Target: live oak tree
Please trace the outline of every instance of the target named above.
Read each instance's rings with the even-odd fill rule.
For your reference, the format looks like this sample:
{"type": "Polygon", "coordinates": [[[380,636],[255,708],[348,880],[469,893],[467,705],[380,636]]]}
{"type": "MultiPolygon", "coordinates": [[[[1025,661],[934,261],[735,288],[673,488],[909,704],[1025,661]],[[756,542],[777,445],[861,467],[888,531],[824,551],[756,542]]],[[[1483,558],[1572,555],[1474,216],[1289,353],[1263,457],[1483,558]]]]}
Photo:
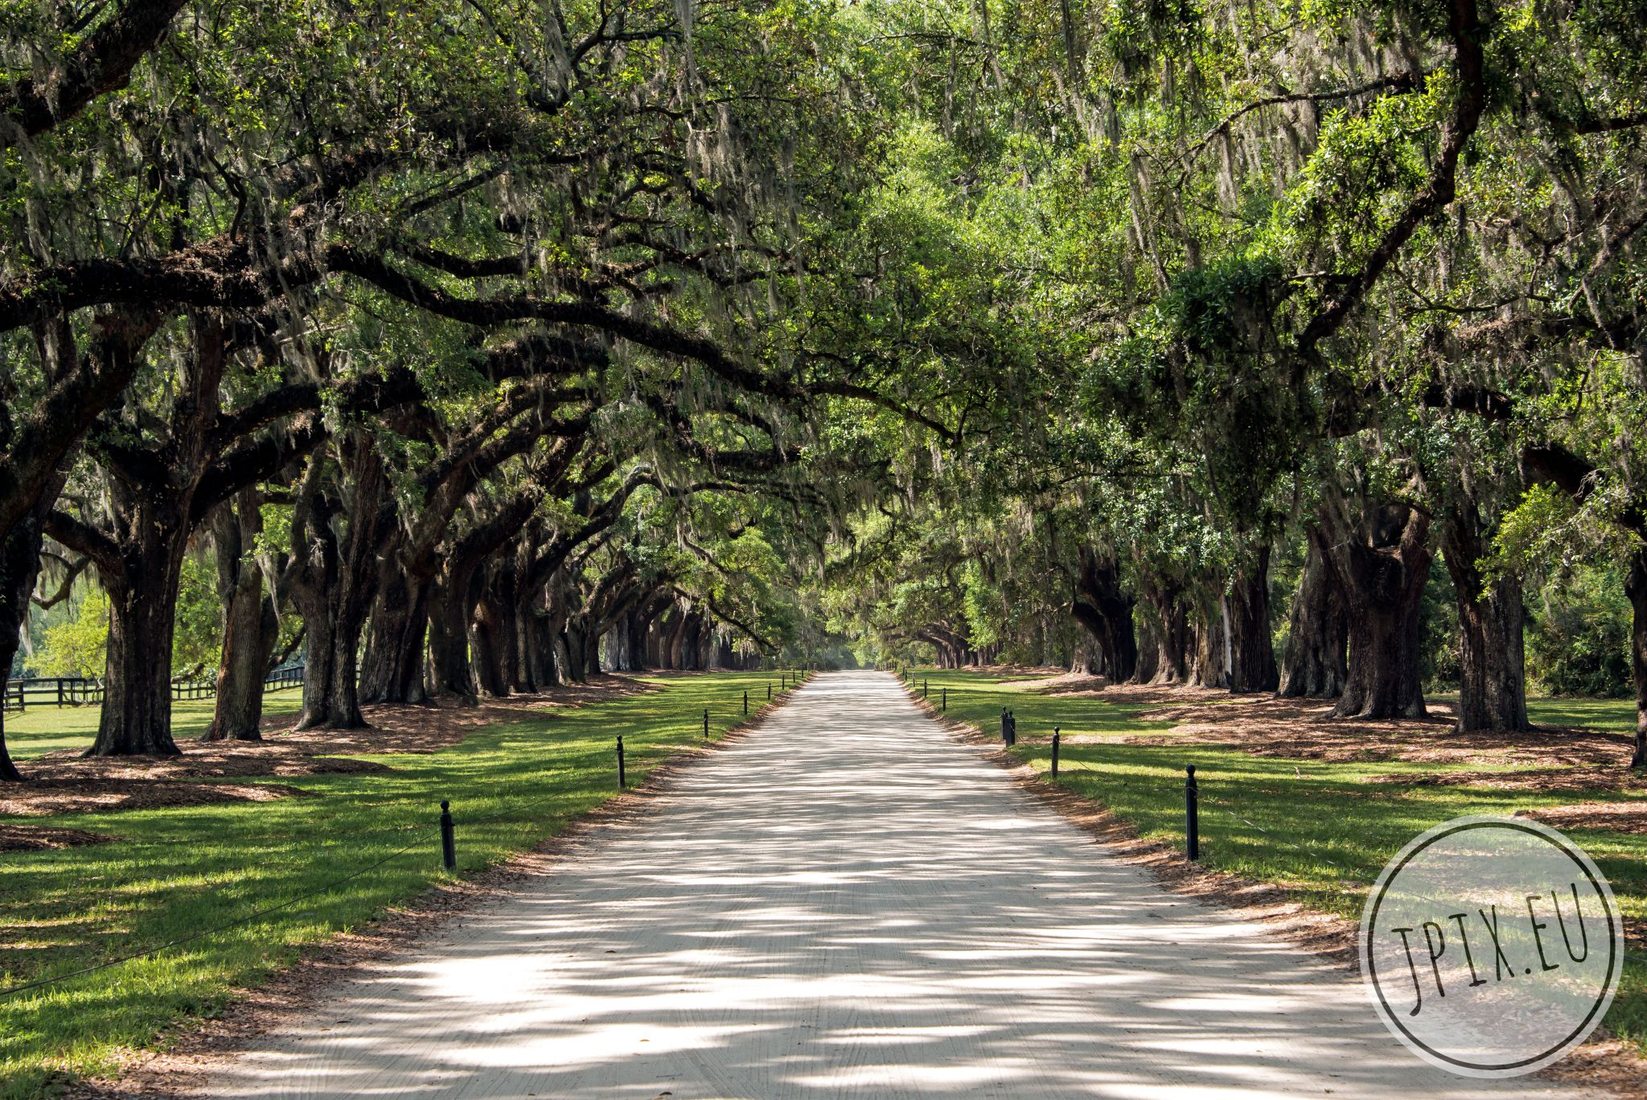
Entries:
{"type": "Polygon", "coordinates": [[[219,564],[225,640],[216,736],[253,737],[275,621],[302,620],[308,671],[301,724],[360,725],[362,699],[477,698],[579,679],[600,668],[742,660],[817,637],[823,616],[906,657],[1063,661],[1116,678],[1323,697],[1346,717],[1410,716],[1424,711],[1419,622],[1425,583],[1444,568],[1459,621],[1461,730],[1526,727],[1523,580],[1577,555],[1628,580],[1639,730],[1636,764],[1647,764],[1647,525],[1643,478],[1642,27],[1618,1],[1159,5],[1131,0],[794,7],[505,0],[381,9],[248,0],[229,4],[22,5],[0,27],[0,441],[0,655],[10,663],[27,606],[68,569],[96,576],[115,606],[100,752],[169,751],[166,653],[130,646],[132,632],[168,632],[182,557],[208,543],[219,564]]]}

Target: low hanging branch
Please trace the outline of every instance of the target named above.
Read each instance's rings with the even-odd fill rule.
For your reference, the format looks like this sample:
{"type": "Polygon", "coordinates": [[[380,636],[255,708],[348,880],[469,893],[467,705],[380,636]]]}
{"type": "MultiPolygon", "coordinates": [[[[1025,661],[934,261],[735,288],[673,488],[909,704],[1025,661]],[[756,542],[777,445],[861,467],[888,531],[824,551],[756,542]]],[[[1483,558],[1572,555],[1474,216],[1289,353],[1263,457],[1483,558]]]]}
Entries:
{"type": "Polygon", "coordinates": [[[867,401],[929,428],[947,440],[954,434],[942,423],[871,388],[844,381],[819,381],[800,383],[744,366],[708,338],[625,314],[616,308],[592,301],[556,301],[525,295],[508,298],[463,298],[393,268],[384,261],[347,245],[334,245],[325,250],[329,270],[351,274],[406,303],[444,317],[480,327],[494,327],[530,320],[590,328],[659,353],[695,361],[723,380],[746,391],[797,402],[820,396],[837,396],[867,401]]]}
{"type": "Polygon", "coordinates": [[[49,131],[79,113],[97,97],[125,87],[135,66],[156,46],[184,5],[183,0],[129,0],[41,79],[26,76],[0,92],[0,149],[49,131]]]}

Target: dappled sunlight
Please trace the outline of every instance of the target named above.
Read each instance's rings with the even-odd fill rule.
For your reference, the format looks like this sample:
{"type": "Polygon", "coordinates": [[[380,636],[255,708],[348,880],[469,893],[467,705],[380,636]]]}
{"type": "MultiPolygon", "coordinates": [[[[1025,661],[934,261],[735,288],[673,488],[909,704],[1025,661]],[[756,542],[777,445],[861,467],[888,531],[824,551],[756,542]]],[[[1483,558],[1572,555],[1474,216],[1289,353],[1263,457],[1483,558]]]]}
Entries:
{"type": "Polygon", "coordinates": [[[1141,870],[1117,861],[920,715],[887,676],[860,673],[820,676],[754,736],[687,771],[651,816],[585,836],[558,873],[532,879],[396,961],[362,970],[304,1026],[229,1065],[211,1083],[212,1096],[789,1096],[1255,1096],[1297,1091],[1454,1097],[1528,1093],[1450,1077],[1417,1063],[1383,1031],[1351,978],[1260,928],[1162,890],[1141,870]]]}

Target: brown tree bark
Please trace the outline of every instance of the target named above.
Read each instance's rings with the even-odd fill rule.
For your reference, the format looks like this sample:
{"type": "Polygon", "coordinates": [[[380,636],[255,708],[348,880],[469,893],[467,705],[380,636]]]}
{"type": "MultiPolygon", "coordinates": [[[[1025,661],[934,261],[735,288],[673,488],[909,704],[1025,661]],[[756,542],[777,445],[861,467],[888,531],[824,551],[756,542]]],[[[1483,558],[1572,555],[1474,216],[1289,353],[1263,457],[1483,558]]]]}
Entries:
{"type": "Polygon", "coordinates": [[[1189,651],[1191,638],[1187,610],[1183,601],[1181,587],[1174,582],[1161,582],[1145,588],[1144,599],[1150,609],[1153,620],[1151,635],[1155,651],[1153,673],[1147,682],[1166,685],[1187,683],[1189,678],[1189,651]]]}
{"type": "Polygon", "coordinates": [[[1630,767],[1635,768],[1647,768],[1647,549],[1638,549],[1632,560],[1626,588],[1632,607],[1631,658],[1636,704],[1636,728],[1634,746],[1630,767]]]}
{"type": "Polygon", "coordinates": [[[141,527],[137,538],[124,549],[122,570],[102,576],[110,601],[103,700],[97,736],[87,756],[180,755],[171,733],[171,663],[176,604],[182,564],[188,543],[187,526],[173,507],[151,501],[125,509],[141,527]]]}
{"type": "Polygon", "coordinates": [[[427,629],[427,583],[423,578],[410,577],[398,566],[391,565],[380,586],[370,617],[360,693],[364,702],[420,703],[425,701],[423,670],[424,645],[427,629]]]}
{"type": "Polygon", "coordinates": [[[283,586],[305,623],[307,651],[302,710],[297,728],[358,729],[368,725],[362,712],[358,676],[360,640],[380,576],[379,556],[384,552],[395,524],[394,506],[382,460],[367,430],[357,428],[341,436],[334,458],[321,454],[313,459],[299,489],[292,530],[292,557],[284,575],[283,586]],[[340,534],[338,519],[347,521],[340,534]]]}
{"type": "Polygon", "coordinates": [[[1133,677],[1137,661],[1137,645],[1132,613],[1135,600],[1122,588],[1119,565],[1112,559],[1085,548],[1081,551],[1072,610],[1077,621],[1090,635],[1102,658],[1105,676],[1113,683],[1124,683],[1133,677]]]}
{"type": "Polygon", "coordinates": [[[179,755],[171,730],[171,662],[180,572],[195,521],[194,505],[207,471],[223,447],[214,437],[220,410],[219,392],[227,363],[226,335],[220,319],[199,316],[192,326],[192,345],[161,446],[149,450],[111,439],[92,441],[109,480],[109,496],[115,523],[108,533],[60,512],[51,516],[50,529],[56,537],[91,557],[110,602],[104,694],[97,736],[88,756],[179,755]]]}
{"type": "Polygon", "coordinates": [[[1502,575],[1487,584],[1479,566],[1489,536],[1475,502],[1463,501],[1447,507],[1441,518],[1440,543],[1453,586],[1460,623],[1461,678],[1458,729],[1462,732],[1482,730],[1517,731],[1530,729],[1526,706],[1525,671],[1523,637],[1524,611],[1520,579],[1502,575]]]}
{"type": "Polygon", "coordinates": [[[27,76],[0,90],[0,148],[46,132],[79,113],[97,97],[126,86],[133,68],[156,46],[183,5],[182,0],[129,0],[97,27],[82,38],[75,49],[60,60],[40,82],[27,76]]]}
{"type": "Polygon", "coordinates": [[[1190,682],[1197,686],[1227,690],[1230,684],[1229,667],[1232,654],[1227,642],[1225,602],[1222,597],[1209,602],[1204,600],[1196,615],[1193,629],[1190,665],[1190,682]]]}
{"type": "Polygon", "coordinates": [[[535,692],[546,690],[557,685],[554,664],[552,635],[544,612],[527,607],[518,617],[523,682],[517,686],[519,690],[535,692]]]}
{"type": "Polygon", "coordinates": [[[479,699],[470,659],[468,621],[471,604],[468,587],[470,578],[464,570],[461,575],[443,578],[431,587],[428,603],[428,654],[426,691],[427,697],[453,696],[465,705],[475,705],[479,699]]]}
{"type": "Polygon", "coordinates": [[[1259,547],[1236,571],[1228,599],[1231,645],[1230,690],[1234,692],[1274,692],[1279,685],[1279,672],[1275,658],[1271,631],[1268,568],[1271,548],[1266,544],[1259,547]]]}
{"type": "MultiPolygon", "coordinates": [[[[37,330],[37,346],[50,384],[44,400],[27,415],[14,420],[8,407],[11,395],[4,379],[0,379],[0,684],[10,675],[38,575],[44,533],[67,478],[66,453],[81,440],[100,412],[118,397],[138,367],[138,351],[159,325],[157,317],[102,313],[93,320],[91,350],[81,355],[66,316],[37,330]]],[[[0,781],[19,781],[22,777],[5,748],[4,717],[0,711],[0,781]]]]}
{"type": "MultiPolygon", "coordinates": [[[[16,520],[0,543],[0,686],[10,676],[20,639],[21,626],[25,620],[38,575],[44,523],[62,486],[61,474],[52,489],[38,497],[33,508],[16,520]]],[[[0,781],[19,782],[24,778],[10,757],[5,743],[3,711],[0,711],[0,781]]]]}
{"type": "Polygon", "coordinates": [[[1324,519],[1330,550],[1327,558],[1344,599],[1349,620],[1349,656],[1345,689],[1334,711],[1334,716],[1370,718],[1421,717],[1426,713],[1422,690],[1420,605],[1432,558],[1426,541],[1431,520],[1423,511],[1405,504],[1367,504],[1355,519],[1329,513],[1324,519]]]}
{"type": "Polygon", "coordinates": [[[232,506],[225,503],[213,517],[212,528],[218,578],[217,592],[223,605],[224,639],[216,682],[214,719],[203,740],[260,740],[265,678],[278,635],[278,617],[273,599],[266,594],[263,571],[247,557],[261,529],[261,493],[250,487],[239,492],[232,506]]]}
{"type": "Polygon", "coordinates": [[[1311,528],[1304,565],[1289,615],[1289,635],[1283,662],[1279,694],[1285,697],[1336,697],[1342,693],[1347,676],[1346,661],[1348,626],[1343,600],[1330,567],[1324,556],[1324,537],[1318,526],[1311,528]]]}
{"type": "Polygon", "coordinates": [[[517,555],[512,551],[495,556],[488,564],[479,583],[479,596],[471,625],[471,646],[473,669],[477,686],[484,695],[497,698],[506,697],[522,677],[519,647],[520,628],[517,622],[521,603],[516,574],[517,555]]]}

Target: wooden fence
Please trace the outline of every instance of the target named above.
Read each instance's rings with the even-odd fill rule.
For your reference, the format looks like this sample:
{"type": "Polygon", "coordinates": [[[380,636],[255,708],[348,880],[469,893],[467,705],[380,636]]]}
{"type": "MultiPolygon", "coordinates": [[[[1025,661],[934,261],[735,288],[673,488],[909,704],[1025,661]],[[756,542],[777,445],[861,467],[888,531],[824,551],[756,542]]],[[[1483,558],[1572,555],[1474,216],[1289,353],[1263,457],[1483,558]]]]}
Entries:
{"type": "MultiPolygon", "coordinates": [[[[28,677],[8,680],[0,697],[0,710],[22,712],[31,707],[100,705],[104,697],[103,681],[93,678],[53,677],[28,677]]],[[[304,681],[305,665],[296,664],[274,669],[264,678],[265,692],[300,687],[304,681]]],[[[196,700],[216,697],[216,680],[180,680],[171,682],[172,698],[176,700],[196,700]]]]}

